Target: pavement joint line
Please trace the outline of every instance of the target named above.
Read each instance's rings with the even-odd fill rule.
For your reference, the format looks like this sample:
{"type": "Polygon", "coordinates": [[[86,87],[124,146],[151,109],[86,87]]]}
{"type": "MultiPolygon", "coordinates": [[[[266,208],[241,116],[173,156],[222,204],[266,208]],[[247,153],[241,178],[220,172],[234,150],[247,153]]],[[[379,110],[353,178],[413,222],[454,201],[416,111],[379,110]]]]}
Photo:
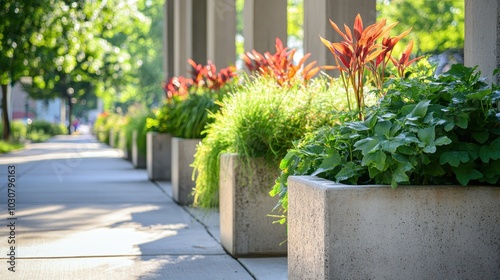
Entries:
{"type": "MultiPolygon", "coordinates": [[[[30,257],[16,257],[16,259],[23,260],[34,260],[57,259],[81,259],[102,258],[113,258],[136,257],[153,257],[158,256],[156,257],[167,256],[226,256],[226,253],[201,253],[197,254],[189,253],[184,254],[178,253],[173,254],[135,254],[113,255],[101,255],[79,256],[64,256],[30,257]]],[[[4,260],[9,258],[2,258],[1,256],[0,260],[4,260]]]]}
{"type": "Polygon", "coordinates": [[[193,218],[199,223],[201,224],[209,236],[211,236],[214,240],[216,242],[221,245],[222,249],[226,252],[226,254],[240,264],[240,265],[253,279],[257,279],[253,273],[237,258],[228,253],[224,247],[222,245],[212,234],[209,230],[207,225],[205,224],[201,221],[192,213],[184,206],[181,205],[181,208],[189,215],[193,218]]]}
{"type": "Polygon", "coordinates": [[[168,194],[160,185],[156,180],[150,180],[158,189],[168,197],[170,198],[174,198],[168,194]]]}

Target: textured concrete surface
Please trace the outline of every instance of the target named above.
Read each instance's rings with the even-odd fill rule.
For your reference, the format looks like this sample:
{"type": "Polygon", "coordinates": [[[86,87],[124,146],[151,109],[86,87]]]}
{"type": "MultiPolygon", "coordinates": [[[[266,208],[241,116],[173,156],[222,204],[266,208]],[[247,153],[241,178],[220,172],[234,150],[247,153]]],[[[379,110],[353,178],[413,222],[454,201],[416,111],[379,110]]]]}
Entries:
{"type": "Polygon", "coordinates": [[[249,166],[239,160],[237,154],[222,154],[220,165],[220,188],[219,192],[220,202],[220,220],[221,240],[224,248],[235,257],[245,256],[286,255],[287,245],[279,245],[286,240],[286,226],[272,223],[275,218],[269,216],[277,203],[277,198],[270,197],[268,193],[280,172],[268,166],[262,161],[251,161],[249,166]]]}
{"type": "Polygon", "coordinates": [[[193,203],[192,189],[195,187],[195,183],[192,178],[193,172],[193,167],[189,166],[193,163],[196,150],[196,147],[200,141],[200,139],[185,139],[174,137],[172,139],[172,189],[174,201],[182,205],[189,205],[193,203]]]}
{"type": "Polygon", "coordinates": [[[138,151],[137,142],[138,133],[137,131],[133,131],[132,140],[132,162],[136,168],[141,169],[147,168],[146,167],[146,155],[143,154],[138,151]]]}
{"type": "Polygon", "coordinates": [[[500,279],[500,187],[404,186],[393,189],[389,186],[349,186],[337,184],[320,178],[304,176],[289,178],[289,201],[288,222],[289,230],[288,247],[289,279],[500,279]]]}
{"type": "Polygon", "coordinates": [[[147,132],[147,153],[146,158],[147,164],[147,169],[148,175],[151,180],[171,180],[171,157],[172,159],[171,151],[172,145],[171,141],[172,137],[170,134],[162,134],[154,132],[147,132]]]}
{"type": "Polygon", "coordinates": [[[471,67],[478,66],[478,70],[481,71],[483,77],[487,77],[487,83],[500,83],[500,77],[498,74],[494,78],[493,73],[495,69],[499,68],[500,62],[500,1],[496,0],[485,0],[481,1],[465,0],[465,21],[464,64],[471,67]]]}
{"type": "Polygon", "coordinates": [[[90,135],[56,137],[45,143],[30,145],[24,150],[0,156],[0,174],[4,181],[0,185],[0,279],[270,279],[258,277],[265,267],[274,268],[274,275],[282,275],[287,272],[283,265],[283,259],[270,259],[266,264],[243,266],[240,261],[231,257],[223,249],[218,238],[218,212],[184,208],[173,202],[170,182],[163,181],[154,182],[149,180],[146,170],[138,170],[129,162],[122,159],[120,151],[98,143],[90,135]],[[7,202],[7,170],[9,165],[16,165],[16,202],[14,216],[9,216],[7,202]],[[8,241],[11,234],[7,226],[10,217],[15,217],[15,272],[9,271],[8,255],[10,251],[8,241]]]}

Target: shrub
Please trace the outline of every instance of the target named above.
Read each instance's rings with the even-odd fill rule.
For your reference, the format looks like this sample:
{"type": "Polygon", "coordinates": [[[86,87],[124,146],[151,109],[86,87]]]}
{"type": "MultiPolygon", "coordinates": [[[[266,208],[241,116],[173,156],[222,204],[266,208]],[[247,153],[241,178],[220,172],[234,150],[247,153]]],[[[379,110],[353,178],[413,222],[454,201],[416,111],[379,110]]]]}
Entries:
{"type": "Polygon", "coordinates": [[[20,120],[16,120],[11,122],[11,138],[14,143],[19,143],[27,139],[27,128],[25,124],[21,121],[20,120]]]}
{"type": "Polygon", "coordinates": [[[264,158],[267,162],[276,163],[283,157],[288,148],[292,147],[292,140],[300,138],[307,132],[333,121],[330,112],[346,105],[341,102],[331,98],[332,91],[342,90],[338,84],[334,84],[326,79],[317,79],[306,88],[301,82],[289,87],[280,87],[273,78],[258,77],[248,83],[236,92],[230,95],[222,101],[221,110],[210,117],[215,121],[207,126],[206,136],[197,148],[194,164],[196,177],[195,198],[195,204],[203,208],[218,206],[219,164],[219,155],[227,152],[238,153],[244,158],[264,158]]]}
{"type": "Polygon", "coordinates": [[[148,118],[154,117],[154,113],[150,111],[146,108],[141,106],[134,106],[130,107],[126,117],[126,125],[124,125],[124,128],[126,140],[126,147],[130,152],[132,149],[132,140],[133,132],[137,130],[137,147],[140,154],[146,155],[147,151],[146,146],[146,136],[147,130],[146,123],[148,118]]]}
{"type": "Polygon", "coordinates": [[[188,60],[192,67],[191,78],[179,77],[172,78],[165,86],[167,101],[157,113],[155,117],[147,120],[147,127],[149,131],[155,131],[163,133],[170,133],[174,136],[183,138],[194,139],[203,137],[202,132],[207,124],[212,122],[208,115],[219,110],[218,102],[229,92],[234,90],[237,86],[237,81],[233,79],[236,75],[236,68],[232,66],[221,69],[218,73],[215,65],[209,62],[207,65],[196,64],[193,60],[188,60]]]}

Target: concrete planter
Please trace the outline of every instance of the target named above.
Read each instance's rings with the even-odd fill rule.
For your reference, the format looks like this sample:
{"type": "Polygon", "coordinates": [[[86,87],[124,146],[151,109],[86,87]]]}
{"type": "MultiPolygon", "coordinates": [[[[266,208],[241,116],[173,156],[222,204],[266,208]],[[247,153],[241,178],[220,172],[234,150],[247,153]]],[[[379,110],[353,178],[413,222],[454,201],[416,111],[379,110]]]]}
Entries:
{"type": "Polygon", "coordinates": [[[288,267],[289,279],[500,279],[500,187],[422,186],[403,186],[393,189],[389,186],[349,186],[310,176],[290,177],[288,191],[289,198],[288,221],[288,267]]]}
{"type": "Polygon", "coordinates": [[[162,180],[166,181],[171,179],[171,158],[172,138],[171,134],[158,133],[154,132],[147,132],[147,153],[146,157],[147,165],[147,170],[149,179],[154,180],[162,180]]]}
{"type": "Polygon", "coordinates": [[[174,201],[182,205],[188,205],[193,203],[192,189],[195,187],[195,183],[192,178],[193,171],[193,167],[189,166],[193,163],[197,145],[200,141],[200,139],[186,139],[174,137],[172,139],[172,159],[171,163],[172,167],[172,172],[171,176],[172,180],[172,193],[174,201]]]}
{"type": "Polygon", "coordinates": [[[137,131],[133,131],[132,138],[132,162],[137,169],[142,169],[146,168],[146,155],[144,155],[138,151],[137,142],[138,133],[137,131]]]}
{"type": "Polygon", "coordinates": [[[110,129],[108,133],[109,133],[109,146],[115,148],[115,133],[114,129],[110,129]]]}
{"type": "Polygon", "coordinates": [[[121,130],[119,134],[119,148],[122,152],[123,156],[123,158],[127,160],[131,160],[131,151],[128,150],[127,145],[126,134],[124,130],[121,130]]]}
{"type": "Polygon", "coordinates": [[[286,255],[287,251],[286,243],[281,245],[286,239],[286,226],[272,223],[277,219],[269,216],[279,199],[270,197],[268,193],[279,174],[277,167],[268,165],[262,160],[252,160],[248,165],[240,160],[237,154],[222,154],[220,160],[220,168],[219,201],[221,241],[224,248],[232,255],[236,257],[247,256],[259,256],[286,255]]]}

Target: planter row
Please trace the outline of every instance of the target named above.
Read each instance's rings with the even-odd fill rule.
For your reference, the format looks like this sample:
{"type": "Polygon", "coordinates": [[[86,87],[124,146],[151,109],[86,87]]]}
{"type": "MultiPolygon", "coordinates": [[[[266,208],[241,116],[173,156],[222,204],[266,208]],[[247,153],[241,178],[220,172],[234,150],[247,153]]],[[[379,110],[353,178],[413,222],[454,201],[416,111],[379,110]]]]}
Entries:
{"type": "MultiPolygon", "coordinates": [[[[223,154],[220,160],[220,221],[221,241],[224,248],[235,257],[249,256],[282,255],[288,254],[288,279],[500,279],[500,187],[422,186],[401,186],[395,189],[388,186],[348,186],[311,176],[289,177],[288,236],[285,225],[272,224],[273,219],[268,216],[277,201],[267,194],[279,172],[258,160],[243,163],[236,154],[223,154]],[[287,246],[279,245],[287,239],[287,246]]],[[[172,147],[173,158],[179,158],[177,167],[172,166],[171,183],[189,181],[191,185],[177,191],[175,200],[183,204],[191,204],[192,170],[189,166],[192,161],[197,140],[189,140],[193,146],[186,149],[182,139],[173,138],[171,146],[164,140],[163,147],[172,147]],[[183,170],[188,171],[183,175],[173,175],[183,170]]],[[[152,155],[161,155],[161,149],[151,151],[152,155]]],[[[169,159],[166,152],[162,157],[169,159]]]]}

